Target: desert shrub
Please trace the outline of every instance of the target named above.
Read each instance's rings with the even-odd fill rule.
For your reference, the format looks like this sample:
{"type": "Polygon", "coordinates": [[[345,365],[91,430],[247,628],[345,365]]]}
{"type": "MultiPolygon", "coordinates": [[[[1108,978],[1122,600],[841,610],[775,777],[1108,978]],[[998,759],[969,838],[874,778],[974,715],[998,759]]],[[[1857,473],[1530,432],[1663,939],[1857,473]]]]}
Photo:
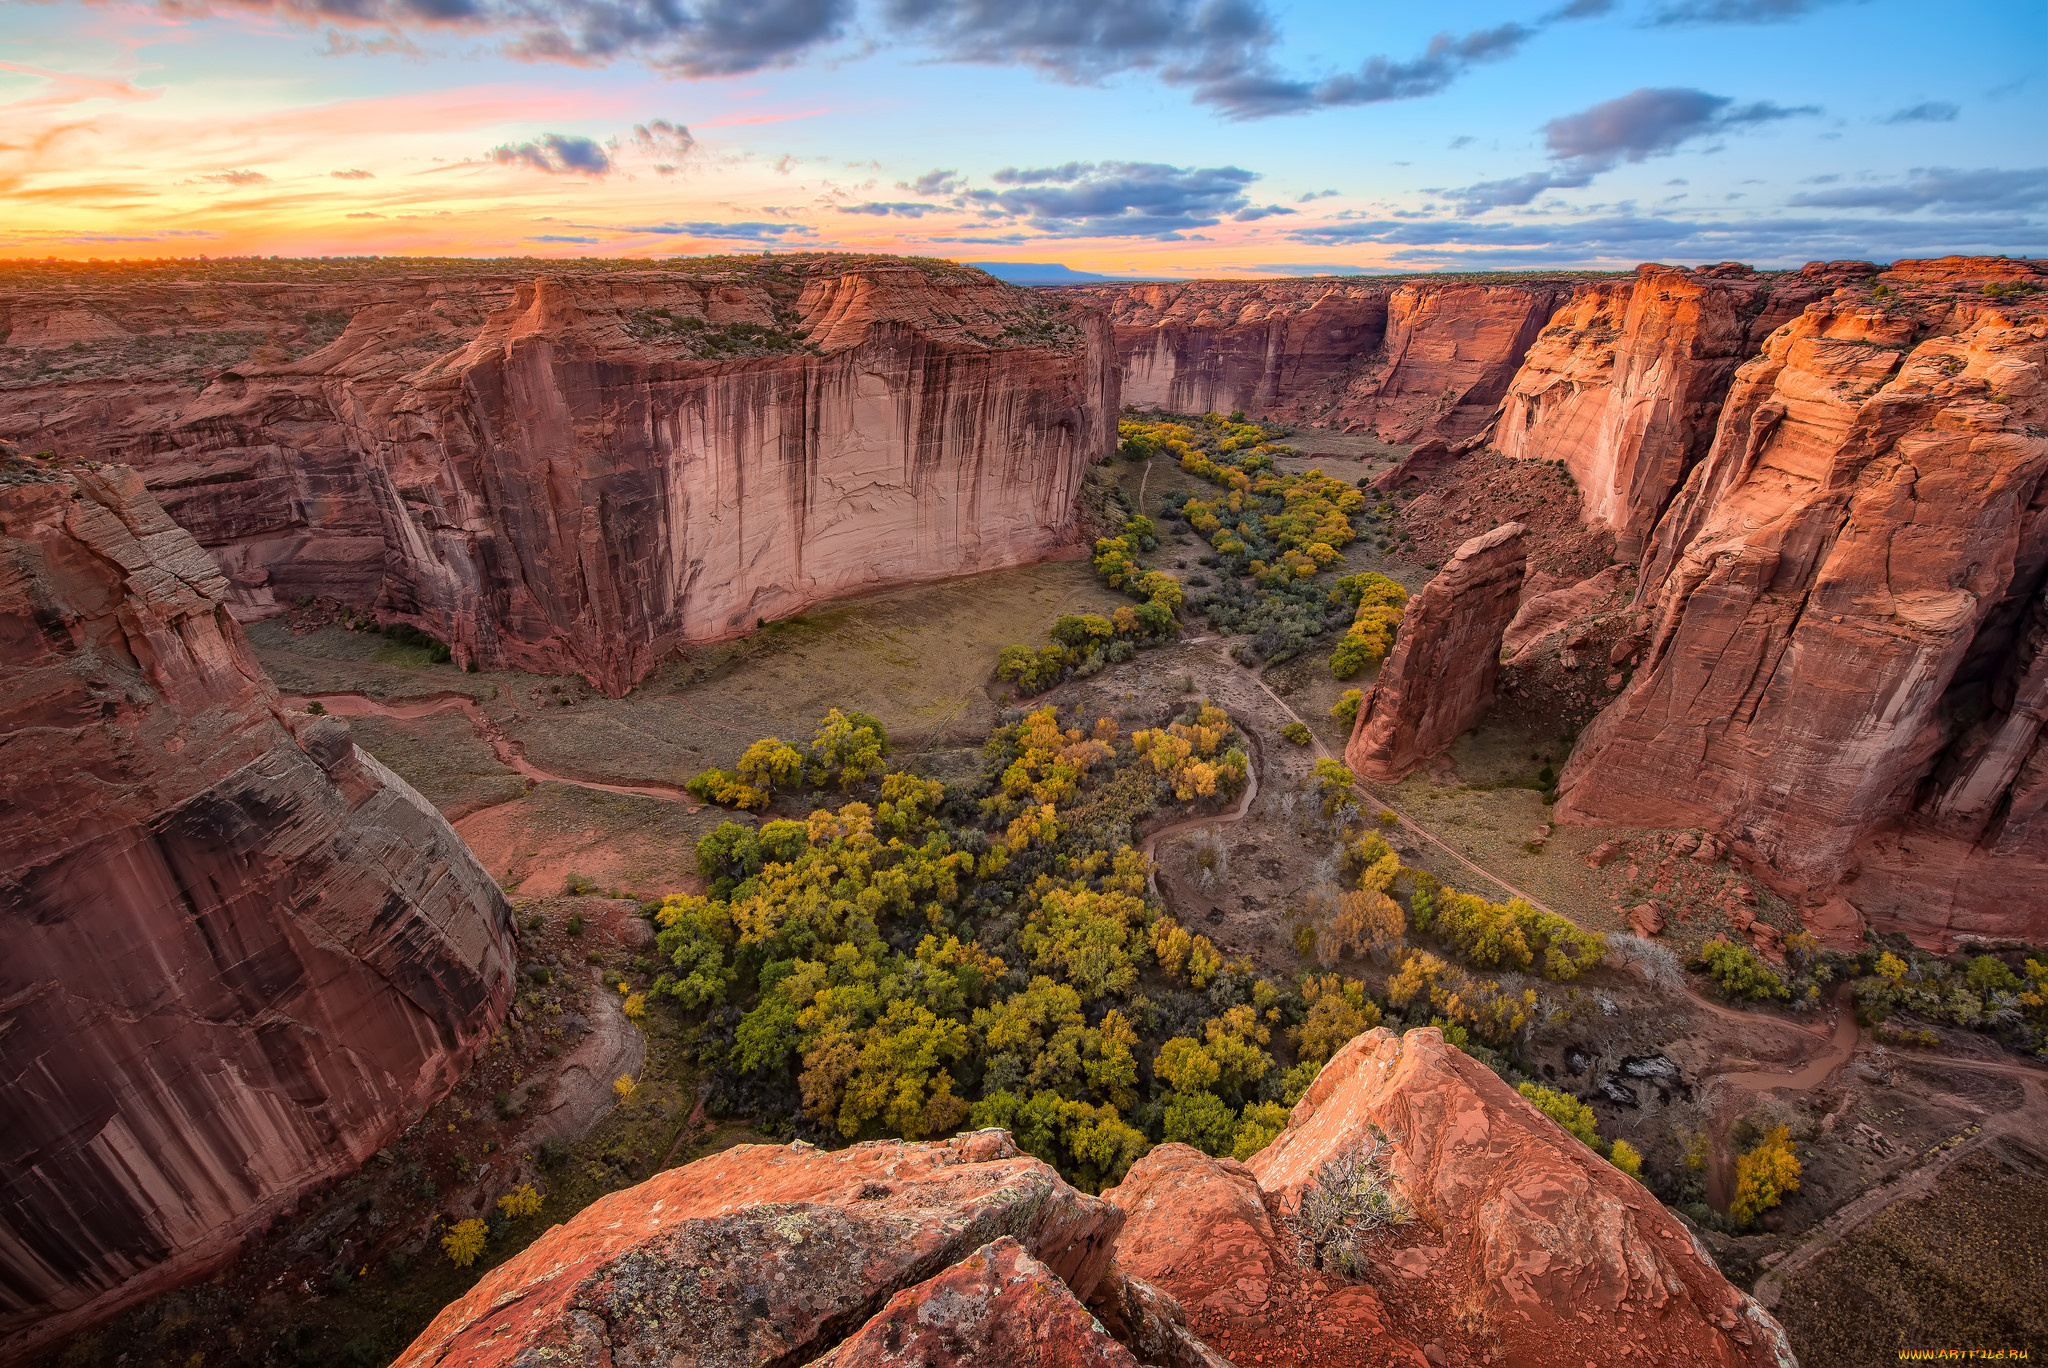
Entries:
{"type": "Polygon", "coordinates": [[[584,896],[596,892],[598,887],[595,881],[580,873],[570,872],[565,878],[564,894],[570,896],[584,896]]]}
{"type": "Polygon", "coordinates": [[[1694,967],[1702,969],[1726,997],[1759,1000],[1771,998],[1790,999],[1789,987],[1750,948],[1720,938],[1703,943],[1694,959],[1694,967]]]}
{"type": "Polygon", "coordinates": [[[1304,980],[1299,995],[1308,1008],[1300,1025],[1288,1031],[1301,1061],[1318,1067],[1357,1036],[1382,1024],[1382,1009],[1367,996],[1363,983],[1333,974],[1307,976],[1304,980]]]}
{"type": "Polygon", "coordinates": [[[1329,715],[1347,729],[1354,727],[1362,702],[1362,690],[1354,688],[1345,690],[1337,702],[1329,711],[1329,715]]]}
{"type": "Polygon", "coordinates": [[[498,1198],[497,1208],[507,1219],[521,1219],[537,1215],[543,1207],[544,1197],[531,1183],[525,1183],[498,1198]]]}
{"type": "Polygon", "coordinates": [[[488,1227],[483,1220],[472,1218],[457,1223],[443,1236],[441,1244],[447,1259],[457,1267],[466,1268],[472,1265],[483,1252],[486,1244],[488,1227]]]}
{"type": "Polygon", "coordinates": [[[1336,588],[1355,608],[1352,624],[1329,659],[1330,669],[1339,679],[1348,679],[1367,666],[1380,662],[1391,648],[1409,595],[1403,585],[1374,571],[1338,579],[1336,588]]]}
{"type": "Polygon", "coordinates": [[[1615,1166],[1630,1177],[1641,1180],[1642,1154],[1625,1139],[1616,1139],[1613,1143],[1608,1157],[1615,1166]]]}
{"type": "Polygon", "coordinates": [[[1274,1140],[1288,1123],[1289,1107],[1269,1102],[1253,1102],[1246,1105],[1240,1116],[1231,1152],[1232,1157],[1241,1161],[1250,1159],[1274,1140]]]}
{"type": "Polygon", "coordinates": [[[1309,728],[1303,723],[1297,721],[1286,724],[1280,731],[1282,738],[1296,745],[1307,746],[1313,738],[1309,728]]]}
{"type": "Polygon", "coordinates": [[[1350,1277],[1363,1275],[1369,1248],[1412,1219],[1412,1211],[1395,1186],[1392,1175],[1392,1138],[1375,1124],[1356,1150],[1325,1163],[1302,1193],[1289,1222],[1296,1237],[1301,1264],[1350,1277]]]}
{"type": "Polygon", "coordinates": [[[1763,1213],[1779,1205],[1787,1193],[1798,1189],[1802,1166],[1793,1149],[1787,1127],[1779,1126],[1769,1131],[1756,1147],[1738,1157],[1736,1164],[1736,1190],[1729,1209],[1729,1217],[1739,1225],[1752,1225],[1763,1213]]]}
{"type": "Polygon", "coordinates": [[[1605,1147],[1597,1132],[1597,1120],[1590,1107],[1566,1093],[1537,1084],[1526,1082],[1519,1085],[1517,1091],[1540,1111],[1596,1152],[1604,1152],[1605,1147]]]}
{"type": "Polygon", "coordinates": [[[1529,969],[1540,957],[1542,973],[1553,980],[1568,981],[1600,963],[1607,953],[1606,937],[1601,933],[1584,931],[1558,915],[1538,910],[1518,898],[1503,904],[1490,903],[1474,895],[1448,890],[1432,901],[1434,927],[1466,961],[1482,968],[1529,969]]]}

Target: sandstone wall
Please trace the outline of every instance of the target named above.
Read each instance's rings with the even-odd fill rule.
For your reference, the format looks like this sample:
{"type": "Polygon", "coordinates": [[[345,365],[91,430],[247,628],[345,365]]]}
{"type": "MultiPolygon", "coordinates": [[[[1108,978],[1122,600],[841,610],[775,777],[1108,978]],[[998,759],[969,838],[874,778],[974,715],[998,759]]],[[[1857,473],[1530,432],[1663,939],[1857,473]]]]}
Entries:
{"type": "Polygon", "coordinates": [[[197,542],[169,520],[132,470],[106,467],[63,473],[0,471],[0,752],[7,766],[6,820],[0,823],[0,1053],[0,1356],[23,1350],[214,1264],[312,1185],[356,1168],[444,1091],[496,1024],[509,998],[514,954],[509,910],[497,888],[444,821],[407,785],[354,747],[342,722],[296,716],[296,737],[223,600],[227,585],[197,542]]]}
{"type": "Polygon", "coordinates": [[[1817,907],[1842,899],[1876,923],[1939,947],[1969,936],[2048,936],[2048,905],[2037,894],[2048,865],[2048,830],[2036,819],[2043,802],[2041,597],[2048,550],[2042,483],[2048,471],[2048,318],[2037,301],[2048,274],[2028,262],[1954,260],[1903,264],[1872,282],[1885,290],[1847,289],[1783,327],[1736,376],[1709,456],[1695,468],[1645,548],[1644,661],[1627,690],[1586,732],[1561,778],[1560,818],[1640,826],[1705,824],[1720,830],[1785,888],[1817,907]]]}
{"type": "Polygon", "coordinates": [[[1614,528],[1619,556],[1634,561],[1671,496],[1711,444],[1716,418],[1737,365],[1756,353],[1767,335],[1823,290],[1804,276],[1783,280],[1730,265],[1695,272],[1656,266],[1641,266],[1633,280],[1583,288],[1556,313],[1523,359],[1499,413],[1491,439],[1503,454],[1520,459],[1561,460],[1578,483],[1587,522],[1614,528]]]}
{"type": "Polygon", "coordinates": [[[1465,542],[1444,568],[1407,605],[1392,652],[1361,704],[1345,754],[1346,765],[1367,778],[1390,782],[1399,780],[1479,722],[1493,701],[1503,636],[1517,610],[1527,564],[1524,525],[1511,522],[1465,542]]]}
{"type": "MultiPolygon", "coordinates": [[[[606,692],[623,693],[677,643],[716,640],[845,593],[1032,562],[1075,537],[1075,497],[1087,466],[1113,447],[1118,384],[1108,326],[1090,310],[1006,286],[971,270],[828,261],[809,270],[751,266],[725,281],[649,272],[512,281],[368,283],[334,343],[295,360],[255,352],[193,385],[152,380],[144,368],[13,389],[0,398],[0,432],[25,446],[134,462],[174,516],[217,555],[245,620],[304,595],[333,595],[447,639],[463,663],[583,673],[606,692]]],[[[127,310],[144,342],[199,319],[267,319],[278,290],[253,286],[190,298],[161,286],[127,310]]],[[[49,299],[16,297],[6,304],[14,335],[40,336],[57,310],[49,299]]],[[[119,315],[130,302],[114,291],[91,316],[119,315]]]]}

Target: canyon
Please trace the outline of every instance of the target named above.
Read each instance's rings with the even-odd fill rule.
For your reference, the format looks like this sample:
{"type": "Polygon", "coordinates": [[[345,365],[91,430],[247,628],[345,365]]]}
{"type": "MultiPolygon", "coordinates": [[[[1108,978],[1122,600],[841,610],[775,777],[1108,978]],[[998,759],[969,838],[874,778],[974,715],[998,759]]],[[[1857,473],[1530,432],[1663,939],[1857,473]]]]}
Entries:
{"type": "Polygon", "coordinates": [[[352,1172],[445,1092],[489,1038],[511,999],[514,950],[510,908],[444,819],[392,772],[356,748],[341,721],[285,711],[226,606],[226,584],[212,561],[125,467],[83,466],[67,471],[9,469],[0,475],[0,730],[9,776],[0,843],[0,908],[9,947],[0,970],[6,1069],[0,1080],[0,1355],[12,1355],[225,1262],[247,1238],[322,1182],[352,1172]]]}
{"type": "MultiPolygon", "coordinates": [[[[657,263],[241,263],[0,277],[0,741],[12,763],[0,880],[14,945],[0,980],[9,1128],[0,1161],[0,1361],[203,1273],[422,1125],[465,1145],[517,1103],[450,1091],[537,1006],[524,987],[586,975],[619,1019],[635,985],[670,1015],[651,926],[667,888],[602,900],[633,939],[585,950],[582,910],[548,917],[549,952],[444,819],[325,707],[383,725],[504,809],[554,788],[698,816],[667,769],[604,776],[604,745],[727,765],[765,729],[694,690],[755,634],[793,670],[843,679],[859,665],[802,615],[845,596],[1076,557],[1116,504],[1150,517],[1171,465],[1108,477],[1120,408],[1242,411],[1345,440],[1412,595],[1392,650],[1338,737],[1322,658],[1261,670],[1212,637],[1159,645],[1073,702],[1079,723],[1161,727],[1195,697],[1263,721],[1240,802],[1131,835],[1134,848],[1197,844],[1211,863],[1145,884],[1249,984],[1243,926],[1280,924],[1264,894],[1325,852],[1260,821],[1307,793],[1315,755],[1339,752],[1378,798],[1490,725],[1503,682],[1549,674],[1595,699],[1532,785],[1539,744],[1470,787],[1514,790],[1544,825],[1513,850],[1539,860],[1551,823],[1613,830],[1584,863],[1745,879],[1737,923],[1780,969],[1792,929],[1854,954],[1871,931],[1938,952],[2048,939],[2048,266],[1999,258],[1568,275],[1012,287],[950,262],[789,254],[657,263]],[[349,626],[409,626],[448,647],[428,686],[334,648],[336,605],[349,626]],[[582,726],[574,765],[525,754],[539,728],[582,726]],[[249,639],[319,667],[279,695],[249,639]],[[1476,526],[1452,499],[1485,473],[1506,491],[1476,526]],[[1440,550],[1395,545],[1404,518],[1440,550]]],[[[1482,1062],[1425,1026],[1352,1035],[1256,1153],[1156,1143],[1098,1196],[994,1129],[837,1149],[746,1143],[675,1163],[711,1127],[698,1079],[639,1114],[663,1144],[625,1161],[607,1141],[564,1170],[526,1153],[460,1199],[479,1221],[514,1181],[602,1183],[596,1199],[469,1283],[397,1360],[410,1365],[533,1362],[1347,1364],[1791,1363],[1784,1333],[1650,1190],[1551,1123],[1482,1062]],[[1408,1209],[1357,1262],[1317,1247],[1303,1215],[1365,1153],[1408,1209]]],[[[1757,1016],[1624,983],[1658,970],[1621,952],[1560,1014],[1757,1016]]],[[[957,700],[919,697],[911,769],[971,790],[985,754],[942,734],[957,700]]],[[[1376,814],[1403,854],[1432,841],[1471,877],[1524,896],[1391,805],[1376,814]]],[[[722,1061],[742,1014],[640,1055],[722,1061]]],[[[1043,590],[1055,613],[1124,610],[1093,582],[1043,590]]],[[[1160,553],[1199,586],[1201,547],[1162,516],[1160,553]]],[[[443,1219],[421,1206],[404,1254],[436,1260],[443,1219]]],[[[592,1114],[634,1095],[632,1075],[586,1079],[592,1114]]],[[[497,872],[545,842],[509,820],[497,872]]],[[[992,727],[1022,696],[977,684],[992,727]]],[[[1649,940],[1667,924],[1647,901],[1623,917],[1649,940]]]]}
{"type": "Polygon", "coordinates": [[[677,644],[717,641],[851,593],[1040,560],[1077,537],[1076,498],[1085,469],[1112,447],[1119,395],[1107,326],[1094,311],[1000,283],[972,269],[906,259],[712,258],[685,270],[511,276],[502,266],[449,280],[393,266],[338,285],[207,277],[87,289],[20,286],[0,292],[0,328],[33,377],[0,397],[0,439],[73,458],[125,461],[222,565],[234,611],[246,621],[273,614],[302,596],[334,597],[440,638],[463,664],[583,675],[604,692],[621,695],[677,644]],[[42,359],[90,343],[96,365],[45,373],[42,359]]]}
{"type": "MultiPolygon", "coordinates": [[[[1616,563],[1637,573],[1636,621],[1613,649],[1626,688],[1579,742],[1561,780],[1556,820],[1631,826],[1706,825],[1736,845],[1833,945],[1854,947],[1865,924],[1932,946],[2048,936],[2048,906],[2034,895],[2048,869],[2041,643],[2048,566],[2042,382],[2048,274],[2039,263],[2001,258],[1828,263],[1767,275],[1730,263],[1690,271],[1644,265],[1630,279],[1529,279],[1508,283],[1330,280],[1076,288],[1111,317],[1129,403],[1236,409],[1419,444],[1377,487],[1456,486],[1461,455],[1485,446],[1512,460],[1559,463],[1572,475],[1585,524],[1612,533],[1616,563]]],[[[1572,585],[1530,575],[1529,598],[1545,596],[1569,636],[1572,585]]],[[[1447,738],[1437,737],[1379,773],[1404,771],[1447,738]]],[[[1578,598],[1605,603],[1615,585],[1587,580],[1578,598]]]]}

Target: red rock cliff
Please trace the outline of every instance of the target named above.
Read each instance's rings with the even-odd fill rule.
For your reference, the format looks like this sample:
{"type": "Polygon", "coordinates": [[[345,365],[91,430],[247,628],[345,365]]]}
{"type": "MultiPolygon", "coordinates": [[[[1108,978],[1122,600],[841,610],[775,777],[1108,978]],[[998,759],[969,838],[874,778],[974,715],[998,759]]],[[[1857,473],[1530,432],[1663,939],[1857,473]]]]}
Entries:
{"type": "Polygon", "coordinates": [[[1503,635],[1516,613],[1527,565],[1524,525],[1511,522],[1465,542],[1447,564],[1408,604],[1392,651],[1361,706],[1345,754],[1346,765],[1366,777],[1389,782],[1400,779],[1479,722],[1493,701],[1503,635]]]}
{"type": "Polygon", "coordinates": [[[424,799],[353,745],[339,720],[302,718],[296,738],[279,719],[276,696],[223,603],[225,581],[192,536],[172,523],[132,470],[106,466],[67,474],[0,471],[0,747],[8,772],[6,821],[0,823],[0,1058],[0,1358],[213,1265],[310,1186],[357,1167],[443,1092],[494,1027],[509,997],[514,954],[508,907],[487,874],[424,799]]]}
{"type": "Polygon", "coordinates": [[[1736,264],[1697,271],[1643,265],[1632,280],[1585,287],[1556,312],[1525,356],[1502,406],[1490,439],[1504,455],[1521,459],[1562,460],[1579,486],[1587,522],[1614,528],[1619,556],[1634,561],[1670,498],[1708,448],[1734,369],[1758,350],[1764,337],[1825,289],[1807,276],[1764,277],[1736,264]]]}
{"type": "Polygon", "coordinates": [[[1561,778],[1560,818],[1638,826],[1705,824],[1721,831],[1783,886],[1839,922],[1844,907],[1936,947],[1970,936],[2048,937],[2048,904],[2038,894],[2048,873],[2048,757],[2042,753],[2044,568],[2048,568],[2048,409],[2047,271],[2027,261],[1953,259],[1906,263],[1808,308],[1738,372],[1708,457],[1696,467],[1660,523],[1644,561],[1645,660],[1628,689],[1587,730],[1561,778]]]}
{"type": "Polygon", "coordinates": [[[1230,1364],[1415,1365],[1510,1363],[1529,1368],[1577,1368],[1589,1361],[1793,1368],[1781,1329],[1755,1302],[1728,1284],[1684,1226],[1648,1193],[1533,1108],[1485,1068],[1425,1028],[1400,1037],[1381,1029],[1352,1040],[1325,1068],[1276,1141],[1247,1165],[1172,1143],[1155,1148],[1099,1199],[1078,1193],[996,1130],[921,1145],[885,1140],[830,1154],[804,1146],[742,1146],[609,1196],[540,1239],[448,1307],[397,1361],[402,1368],[479,1368],[539,1362],[713,1364],[1131,1365],[1225,1368],[1230,1364]],[[1318,1246],[1303,1196],[1337,1167],[1349,1185],[1363,1161],[1408,1218],[1361,1242],[1348,1269],[1318,1246]]]}
{"type": "Polygon", "coordinates": [[[174,516],[218,556],[245,619],[305,594],[335,595],[448,639],[460,661],[585,674],[607,692],[623,693],[677,643],[723,639],[835,595],[1035,561],[1075,535],[1075,496],[1088,464],[1113,447],[1118,383],[1107,325],[1092,310],[941,264],[823,258],[710,272],[570,273],[517,283],[487,276],[465,286],[392,277],[314,289],[250,283],[17,292],[0,303],[13,335],[39,339],[66,316],[125,320],[126,350],[101,338],[99,374],[58,373],[0,397],[0,433],[25,445],[136,463],[174,516]],[[261,347],[228,367],[203,370],[204,389],[150,372],[146,359],[195,327],[236,338],[339,303],[354,314],[332,345],[292,361],[261,347]]]}

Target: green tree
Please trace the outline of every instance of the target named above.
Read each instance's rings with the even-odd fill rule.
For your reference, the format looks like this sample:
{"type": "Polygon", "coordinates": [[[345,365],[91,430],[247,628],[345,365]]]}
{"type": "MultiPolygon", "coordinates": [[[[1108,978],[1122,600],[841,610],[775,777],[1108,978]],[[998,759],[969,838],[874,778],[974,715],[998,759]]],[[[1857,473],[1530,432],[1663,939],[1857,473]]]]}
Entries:
{"type": "Polygon", "coordinates": [[[1231,1152],[1238,1123],[1228,1106],[1213,1093],[1181,1091],[1172,1095],[1165,1108],[1163,1130],[1165,1141],[1189,1144],[1209,1154],[1220,1156],[1231,1152]]]}
{"type": "Polygon", "coordinates": [[[1582,1142],[1597,1152],[1604,1152],[1605,1147],[1597,1133],[1597,1121],[1590,1107],[1566,1093],[1533,1083],[1522,1083],[1517,1090],[1520,1095],[1582,1142]]]}

